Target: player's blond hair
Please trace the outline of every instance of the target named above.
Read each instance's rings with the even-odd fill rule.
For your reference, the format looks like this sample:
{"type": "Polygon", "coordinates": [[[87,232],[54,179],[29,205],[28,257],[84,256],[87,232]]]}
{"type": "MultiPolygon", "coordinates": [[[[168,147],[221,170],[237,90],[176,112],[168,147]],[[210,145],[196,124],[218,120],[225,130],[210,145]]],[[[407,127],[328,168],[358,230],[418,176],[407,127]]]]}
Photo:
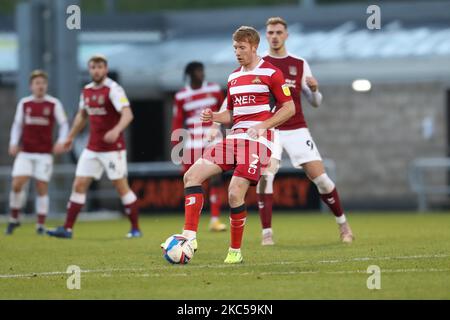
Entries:
{"type": "Polygon", "coordinates": [[[97,63],[101,62],[105,64],[106,66],[108,65],[108,61],[106,57],[107,56],[105,56],[101,54],[95,54],[89,59],[88,64],[88,65],[92,62],[97,63]]]}
{"type": "Polygon", "coordinates": [[[266,22],[266,26],[271,25],[281,24],[282,25],[287,29],[287,23],[282,17],[276,16],[278,17],[272,17],[268,18],[266,22]]]}
{"type": "Polygon", "coordinates": [[[36,69],[30,73],[29,80],[30,84],[35,78],[42,78],[48,81],[48,75],[45,71],[38,69],[36,69]]]}
{"type": "Polygon", "coordinates": [[[245,41],[250,43],[252,45],[259,45],[260,39],[260,38],[259,34],[255,28],[248,26],[240,26],[233,34],[233,40],[237,42],[241,42],[245,41]]]}

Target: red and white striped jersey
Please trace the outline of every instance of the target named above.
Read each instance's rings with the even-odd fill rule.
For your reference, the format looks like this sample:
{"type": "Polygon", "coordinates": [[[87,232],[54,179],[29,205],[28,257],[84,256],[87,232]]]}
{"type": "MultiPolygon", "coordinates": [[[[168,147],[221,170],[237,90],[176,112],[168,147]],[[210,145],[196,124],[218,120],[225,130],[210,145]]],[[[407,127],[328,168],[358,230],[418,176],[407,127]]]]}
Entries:
{"type": "MultiPolygon", "coordinates": [[[[273,114],[270,110],[270,96],[272,94],[278,106],[284,103],[292,100],[289,87],[285,85],[285,80],[282,72],[277,67],[262,59],[252,71],[244,71],[242,66],[229,75],[228,83],[227,109],[233,112],[233,125],[232,130],[239,129],[243,131],[264,121],[273,116],[273,114]]],[[[240,134],[239,138],[250,140],[250,138],[245,134],[240,134]]]]}
{"type": "Polygon", "coordinates": [[[219,85],[215,83],[206,82],[198,89],[193,89],[188,85],[176,93],[175,96],[173,110],[173,115],[172,130],[184,128],[188,129],[190,133],[190,139],[184,147],[186,149],[199,149],[205,146],[206,144],[203,140],[206,130],[210,127],[212,123],[203,123],[200,119],[200,114],[204,109],[209,108],[215,112],[219,110],[224,98],[222,91],[219,85]]]}

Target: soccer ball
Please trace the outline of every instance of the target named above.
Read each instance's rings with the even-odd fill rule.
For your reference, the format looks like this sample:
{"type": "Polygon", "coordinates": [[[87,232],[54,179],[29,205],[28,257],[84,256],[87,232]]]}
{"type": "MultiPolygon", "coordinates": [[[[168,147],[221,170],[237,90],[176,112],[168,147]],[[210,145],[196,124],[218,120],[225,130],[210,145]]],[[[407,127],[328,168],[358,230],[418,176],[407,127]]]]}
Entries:
{"type": "Polygon", "coordinates": [[[163,254],[164,258],[171,264],[186,264],[190,261],[193,256],[194,252],[191,241],[182,235],[181,234],[177,234],[169,237],[162,246],[163,254]]]}

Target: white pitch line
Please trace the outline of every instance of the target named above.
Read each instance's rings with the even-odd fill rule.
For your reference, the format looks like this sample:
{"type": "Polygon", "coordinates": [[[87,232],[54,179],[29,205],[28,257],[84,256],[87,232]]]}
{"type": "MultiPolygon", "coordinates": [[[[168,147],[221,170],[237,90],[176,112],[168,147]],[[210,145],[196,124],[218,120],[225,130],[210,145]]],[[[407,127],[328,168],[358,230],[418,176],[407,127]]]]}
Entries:
{"type": "MultiPolygon", "coordinates": [[[[320,271],[316,270],[314,271],[299,271],[277,272],[260,272],[228,273],[221,272],[212,274],[210,275],[214,276],[266,276],[289,275],[319,274],[367,274],[367,270],[350,270],[328,271],[320,271]]],[[[414,268],[409,269],[381,269],[382,274],[389,273],[413,273],[436,272],[449,272],[450,268],[440,269],[432,268],[424,269],[414,268]]],[[[190,275],[185,273],[175,274],[164,274],[158,273],[150,274],[147,273],[143,274],[135,274],[130,276],[151,278],[168,277],[186,277],[190,275]]],[[[128,277],[131,275],[117,275],[120,277],[128,277]]]]}
{"type": "MultiPolygon", "coordinates": [[[[235,265],[226,265],[222,264],[218,265],[213,265],[209,264],[203,265],[189,265],[186,270],[210,268],[211,269],[223,269],[230,268],[249,267],[272,266],[276,265],[309,264],[319,263],[320,264],[331,264],[361,261],[386,260],[411,259],[411,260],[420,259],[433,259],[450,257],[450,254],[439,254],[437,255],[415,255],[411,256],[383,257],[360,257],[348,259],[334,260],[306,261],[308,260],[300,261],[282,261],[266,263],[255,263],[249,264],[247,263],[235,265]]],[[[105,274],[113,272],[134,272],[147,271],[168,270],[169,266],[157,266],[159,267],[139,268],[122,268],[100,269],[81,269],[81,273],[101,273],[105,274]]],[[[54,271],[52,272],[29,273],[17,274],[0,274],[0,279],[23,278],[29,278],[64,275],[68,274],[63,271],[54,271]]],[[[309,273],[315,273],[315,271],[303,271],[297,272],[294,274],[309,273]]],[[[337,271],[331,271],[329,272],[322,272],[325,273],[333,273],[337,271]]],[[[179,274],[172,274],[178,276],[183,274],[177,273],[179,274]]],[[[176,267],[184,267],[182,266],[173,266],[176,267]]]]}

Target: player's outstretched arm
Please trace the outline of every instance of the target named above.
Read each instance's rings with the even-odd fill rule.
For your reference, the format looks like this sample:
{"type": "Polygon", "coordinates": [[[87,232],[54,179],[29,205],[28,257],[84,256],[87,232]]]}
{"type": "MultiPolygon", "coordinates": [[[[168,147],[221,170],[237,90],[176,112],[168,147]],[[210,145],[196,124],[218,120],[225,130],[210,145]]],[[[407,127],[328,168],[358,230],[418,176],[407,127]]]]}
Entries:
{"type": "Polygon", "coordinates": [[[264,130],[270,129],[278,126],[285,122],[290,118],[295,115],[295,107],[294,102],[291,100],[282,104],[282,107],[278,109],[278,110],[272,117],[253,127],[249,128],[247,134],[252,138],[256,139],[262,134],[264,130]]]}
{"type": "Polygon", "coordinates": [[[121,117],[119,121],[115,127],[106,133],[104,137],[104,141],[108,143],[113,143],[117,141],[121,132],[125,130],[134,118],[132,111],[130,107],[123,107],[121,111],[121,117]]]}

